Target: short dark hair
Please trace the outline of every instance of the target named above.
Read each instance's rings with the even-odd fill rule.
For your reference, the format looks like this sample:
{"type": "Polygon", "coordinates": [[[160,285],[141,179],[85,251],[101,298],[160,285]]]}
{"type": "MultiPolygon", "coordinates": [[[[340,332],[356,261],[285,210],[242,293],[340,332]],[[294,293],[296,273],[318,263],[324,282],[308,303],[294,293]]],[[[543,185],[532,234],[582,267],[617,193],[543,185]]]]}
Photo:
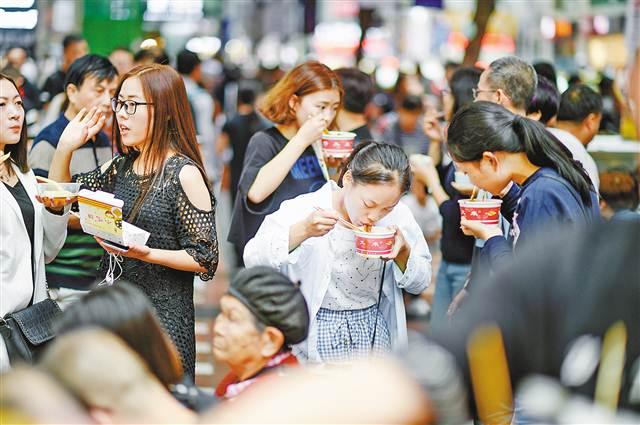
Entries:
{"type": "Polygon", "coordinates": [[[557,120],[559,121],[582,122],[589,114],[594,113],[598,114],[602,113],[603,105],[601,96],[591,88],[584,84],[574,84],[561,94],[557,120]]]}
{"type": "Polygon", "coordinates": [[[54,325],[57,332],[61,334],[88,327],[99,327],[114,333],[119,337],[146,362],[150,370],[164,386],[177,383],[183,378],[183,370],[180,361],[180,355],[176,348],[166,334],[151,302],[140,288],[125,281],[120,281],[117,285],[97,287],[77,302],[70,306],[64,312],[54,325]]]}
{"type": "Polygon", "coordinates": [[[527,114],[531,114],[539,111],[541,115],[539,121],[546,125],[552,118],[558,114],[560,99],[559,93],[556,87],[545,77],[541,75],[538,75],[538,82],[534,96],[527,110],[527,114]]]}
{"type": "Polygon", "coordinates": [[[537,74],[533,67],[525,61],[515,56],[507,56],[494,61],[489,65],[488,72],[488,81],[492,89],[502,89],[511,101],[514,107],[523,109],[527,109],[534,94],[537,83],[537,74]]]}
{"type": "Polygon", "coordinates": [[[155,61],[155,55],[151,50],[147,49],[142,49],[138,51],[137,51],[134,56],[134,61],[136,62],[140,62],[148,60],[155,61]]]}
{"type": "Polygon", "coordinates": [[[548,79],[551,83],[557,90],[557,77],[556,73],[555,68],[551,63],[547,62],[536,62],[533,66],[538,76],[538,77],[542,76],[548,79]]]}
{"type": "Polygon", "coordinates": [[[417,112],[422,112],[423,106],[422,100],[419,96],[413,95],[408,95],[404,97],[401,103],[400,108],[408,111],[417,112]]]}
{"type": "Polygon", "coordinates": [[[118,72],[112,63],[105,57],[93,54],[89,54],[80,58],[73,62],[67,71],[64,86],[65,90],[69,84],[73,84],[79,88],[87,77],[94,77],[100,82],[106,80],[111,80],[118,77],[118,72]]]}
{"type": "Polygon", "coordinates": [[[628,209],[633,210],[637,209],[640,202],[639,184],[637,179],[634,174],[628,171],[612,170],[600,174],[600,194],[603,200],[615,211],[628,209]]]}
{"type": "Polygon", "coordinates": [[[256,97],[256,91],[254,88],[247,86],[241,86],[238,92],[238,103],[246,105],[253,105],[255,101],[256,97]]]}
{"type": "Polygon", "coordinates": [[[180,74],[187,75],[191,74],[196,67],[201,63],[201,61],[197,54],[186,49],[179,52],[177,56],[177,70],[180,74]]]}
{"type": "Polygon", "coordinates": [[[366,106],[371,100],[373,96],[373,83],[368,75],[356,68],[342,68],[335,71],[341,81],[345,93],[344,102],[344,109],[350,112],[360,114],[364,113],[366,106]]]}
{"type": "Polygon", "coordinates": [[[71,45],[75,43],[81,42],[86,40],[82,36],[75,34],[71,34],[66,36],[65,36],[63,40],[63,49],[65,50],[71,45]]]}

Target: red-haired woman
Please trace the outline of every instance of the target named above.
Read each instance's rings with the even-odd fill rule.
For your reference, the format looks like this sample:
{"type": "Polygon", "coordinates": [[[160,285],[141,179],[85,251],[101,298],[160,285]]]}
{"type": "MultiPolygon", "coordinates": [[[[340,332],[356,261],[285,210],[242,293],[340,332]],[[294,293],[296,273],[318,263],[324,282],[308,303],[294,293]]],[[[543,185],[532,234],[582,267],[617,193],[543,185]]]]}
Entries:
{"type": "MultiPolygon", "coordinates": [[[[168,66],[154,64],[136,68],[123,76],[112,103],[117,123],[114,127],[114,138],[119,151],[124,153],[94,171],[72,177],[87,188],[109,192],[124,201],[123,219],[151,233],[146,246],[130,246],[127,251],[118,250],[99,242],[107,252],[122,255],[122,278],[139,286],[152,301],[162,323],[179,349],[186,374],[193,376],[195,365],[195,349],[193,287],[194,274],[198,273],[203,280],[211,279],[218,264],[218,248],[215,224],[215,200],[206,183],[207,179],[197,145],[195,130],[188,103],[184,85],[179,75],[168,66]]],[[[103,121],[104,117],[93,110],[88,112],[82,111],[74,118],[62,135],[51,165],[50,177],[58,181],[70,181],[69,164],[72,152],[86,141],[86,128],[93,123],[103,121]]],[[[101,264],[102,274],[106,273],[109,261],[106,253],[101,264]]]]}
{"type": "Polygon", "coordinates": [[[278,210],[282,202],[302,194],[314,191],[326,183],[320,165],[311,145],[321,138],[324,129],[335,127],[335,119],[342,102],[343,90],[338,76],[325,65],[315,61],[308,61],[296,67],[284,76],[265,96],[259,107],[259,111],[276,125],[253,135],[248,145],[233,213],[229,241],[235,245],[237,252],[241,256],[245,245],[255,234],[266,216],[278,210]]]}

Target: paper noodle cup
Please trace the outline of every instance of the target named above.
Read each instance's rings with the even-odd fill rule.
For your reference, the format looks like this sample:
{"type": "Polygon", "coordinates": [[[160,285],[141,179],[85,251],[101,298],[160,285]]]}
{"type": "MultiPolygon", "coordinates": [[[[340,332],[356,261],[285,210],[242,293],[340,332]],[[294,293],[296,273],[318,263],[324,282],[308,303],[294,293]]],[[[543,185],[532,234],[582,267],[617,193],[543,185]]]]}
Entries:
{"type": "Polygon", "coordinates": [[[389,256],[393,250],[395,238],[395,231],[386,227],[376,227],[378,226],[372,228],[371,232],[355,231],[354,229],[356,250],[357,254],[369,258],[377,258],[389,256]]]}
{"type": "Polygon", "coordinates": [[[463,199],[458,201],[460,208],[461,217],[471,221],[478,221],[486,225],[495,226],[499,226],[500,211],[502,200],[492,199],[479,201],[466,199],[463,199]]]}
{"type": "Polygon", "coordinates": [[[345,158],[349,156],[353,150],[354,140],[357,134],[350,132],[334,131],[330,131],[323,134],[322,139],[323,152],[326,157],[341,158],[345,158]]]}

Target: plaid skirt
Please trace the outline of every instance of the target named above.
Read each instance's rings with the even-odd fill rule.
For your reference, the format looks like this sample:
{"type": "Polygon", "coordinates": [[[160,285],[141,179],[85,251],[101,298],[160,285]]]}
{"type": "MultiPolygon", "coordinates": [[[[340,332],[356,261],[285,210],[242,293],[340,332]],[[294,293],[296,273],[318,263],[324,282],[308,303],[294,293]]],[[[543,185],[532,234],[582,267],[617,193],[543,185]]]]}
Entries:
{"type": "Polygon", "coordinates": [[[317,342],[318,352],[323,362],[335,362],[350,361],[376,354],[383,354],[391,351],[390,333],[386,322],[376,305],[364,309],[339,311],[320,308],[316,316],[318,333],[317,342]],[[377,327],[372,350],[372,341],[376,324],[376,315],[378,316],[377,327]]]}

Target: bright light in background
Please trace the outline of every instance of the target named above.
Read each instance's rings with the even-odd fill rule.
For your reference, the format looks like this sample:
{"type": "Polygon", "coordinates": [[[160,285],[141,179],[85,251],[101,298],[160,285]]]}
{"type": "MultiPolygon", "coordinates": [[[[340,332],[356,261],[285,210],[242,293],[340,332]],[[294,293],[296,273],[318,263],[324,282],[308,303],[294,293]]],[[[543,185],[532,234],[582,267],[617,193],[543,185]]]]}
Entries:
{"type": "Polygon", "coordinates": [[[561,94],[562,93],[567,90],[569,86],[567,78],[566,78],[562,75],[558,75],[557,78],[558,90],[561,94]]]}
{"type": "Polygon", "coordinates": [[[22,9],[30,8],[34,5],[35,1],[36,0],[0,0],[0,8],[24,8],[22,9]]]}
{"type": "Polygon", "coordinates": [[[383,89],[390,89],[394,87],[398,79],[399,75],[399,62],[397,58],[393,57],[386,57],[381,61],[380,65],[375,72],[375,79],[377,84],[383,89]]]}
{"type": "Polygon", "coordinates": [[[151,38],[147,39],[146,39],[141,42],[140,47],[142,49],[148,49],[158,47],[158,44],[156,40],[151,38]]]}
{"type": "Polygon", "coordinates": [[[299,57],[299,53],[297,48],[293,45],[286,45],[281,49],[280,56],[280,61],[284,68],[290,68],[294,66],[298,61],[299,57]]]}
{"type": "Polygon", "coordinates": [[[209,57],[213,56],[220,50],[221,46],[221,40],[216,37],[195,37],[186,42],[185,48],[190,51],[196,53],[201,56],[205,57],[209,57]]]}
{"type": "Polygon", "coordinates": [[[358,68],[363,72],[370,75],[375,71],[376,65],[374,61],[370,59],[366,58],[362,58],[358,64],[358,68]]]}
{"type": "Polygon", "coordinates": [[[403,59],[400,63],[400,72],[407,75],[413,75],[417,73],[417,65],[411,60],[407,59],[403,59]]]}
{"type": "Polygon", "coordinates": [[[543,16],[540,21],[540,30],[543,37],[547,39],[554,39],[556,32],[556,26],[555,21],[552,17],[548,16],[543,16]]]}
{"type": "Polygon", "coordinates": [[[609,32],[610,26],[610,22],[608,17],[606,16],[600,15],[596,15],[593,20],[593,26],[596,33],[601,34],[606,34],[609,32]]]}
{"type": "Polygon", "coordinates": [[[260,64],[269,70],[278,67],[280,61],[280,57],[279,53],[281,44],[279,36],[273,33],[269,33],[257,44],[256,53],[260,64]]]}
{"type": "Polygon", "coordinates": [[[421,73],[423,76],[425,78],[432,81],[440,81],[444,80],[445,76],[445,70],[440,61],[432,58],[433,59],[428,59],[421,63],[421,73]]]}
{"type": "Polygon", "coordinates": [[[225,52],[231,61],[232,63],[239,64],[243,62],[249,55],[249,50],[248,41],[241,39],[231,39],[226,43],[225,48],[225,52]]]}
{"type": "Polygon", "coordinates": [[[38,11],[34,9],[26,11],[22,11],[8,12],[0,8],[0,29],[33,29],[37,25],[38,19],[38,11]]]}

